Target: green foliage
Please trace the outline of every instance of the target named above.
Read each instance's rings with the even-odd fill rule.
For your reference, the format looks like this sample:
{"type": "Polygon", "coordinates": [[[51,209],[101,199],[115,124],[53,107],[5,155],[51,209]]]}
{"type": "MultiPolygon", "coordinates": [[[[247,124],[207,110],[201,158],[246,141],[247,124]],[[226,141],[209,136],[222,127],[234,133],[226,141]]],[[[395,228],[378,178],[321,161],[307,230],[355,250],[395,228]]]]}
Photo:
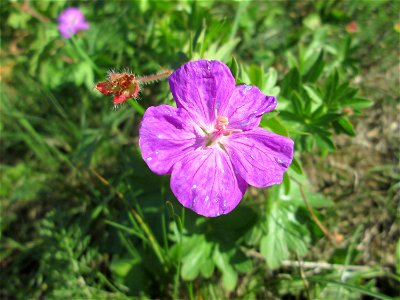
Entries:
{"type": "MultiPolygon", "coordinates": [[[[302,166],[307,157],[320,157],[336,150],[336,137],[341,134],[353,137],[357,134],[355,122],[375,102],[364,97],[353,79],[361,74],[367,51],[373,62],[384,49],[397,46],[393,32],[383,35],[377,48],[372,41],[397,19],[398,4],[383,1],[379,2],[292,1],[263,3],[255,1],[181,1],[175,2],[142,0],[119,3],[114,1],[70,2],[64,1],[4,2],[0,14],[3,21],[2,37],[0,137],[1,266],[0,297],[7,299],[226,299],[273,299],[278,298],[353,299],[366,295],[381,299],[389,299],[376,279],[386,276],[397,283],[400,266],[400,242],[397,243],[396,262],[397,275],[389,274],[386,269],[376,268],[354,272],[346,269],[348,265],[357,263],[354,243],[343,245],[344,259],[337,253],[327,259],[340,264],[340,273],[335,266],[303,279],[302,268],[286,269],[284,263],[324,259],[309,253],[311,247],[327,239],[311,215],[309,207],[322,222],[335,212],[335,203],[310,183],[307,172],[302,166]],[[277,96],[279,100],[277,109],[263,117],[260,126],[295,140],[295,157],[281,185],[265,189],[249,190],[239,206],[231,214],[212,219],[203,218],[181,207],[171,193],[167,178],[152,174],[142,160],[137,145],[139,124],[144,111],[149,106],[173,103],[166,80],[144,88],[139,101],[132,100],[116,111],[112,111],[112,100],[94,91],[95,83],[103,80],[107,70],[129,68],[135,74],[143,75],[177,68],[184,62],[199,58],[222,60],[228,64],[238,84],[257,85],[265,94],[277,96]],[[60,38],[56,18],[63,9],[71,5],[80,7],[91,27],[69,39],[60,38]],[[359,35],[345,32],[344,26],[354,19],[365,26],[359,35]]],[[[389,188],[390,195],[395,195],[398,183],[389,188]]],[[[394,170],[390,177],[399,180],[394,170]]]]}

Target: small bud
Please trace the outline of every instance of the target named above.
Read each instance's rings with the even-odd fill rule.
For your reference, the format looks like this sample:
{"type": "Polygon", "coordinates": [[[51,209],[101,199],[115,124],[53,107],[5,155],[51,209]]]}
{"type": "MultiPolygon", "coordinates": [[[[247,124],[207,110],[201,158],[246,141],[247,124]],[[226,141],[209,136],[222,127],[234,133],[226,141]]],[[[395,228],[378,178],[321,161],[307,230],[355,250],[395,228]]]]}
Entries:
{"type": "Polygon", "coordinates": [[[396,22],[394,26],[394,30],[399,33],[400,33],[400,22],[396,22]]]}
{"type": "Polygon", "coordinates": [[[138,80],[137,80],[135,75],[127,73],[120,73],[110,72],[106,81],[98,83],[95,88],[101,93],[105,95],[114,95],[114,105],[120,104],[131,98],[136,98],[140,91],[140,85],[138,80]]]}
{"type": "Polygon", "coordinates": [[[348,33],[353,33],[357,32],[358,26],[357,22],[355,21],[351,21],[353,22],[348,23],[345,28],[348,33]]]}
{"type": "Polygon", "coordinates": [[[141,77],[137,77],[136,75],[126,72],[118,73],[113,71],[109,71],[107,80],[99,83],[96,85],[96,89],[101,93],[105,95],[114,95],[114,105],[115,107],[122,103],[131,98],[137,98],[141,90],[141,85],[150,83],[161,79],[170,75],[172,71],[166,70],[162,73],[141,77]]]}
{"type": "Polygon", "coordinates": [[[353,115],[353,111],[352,108],[348,107],[344,107],[342,110],[343,113],[347,115],[353,115]]]}

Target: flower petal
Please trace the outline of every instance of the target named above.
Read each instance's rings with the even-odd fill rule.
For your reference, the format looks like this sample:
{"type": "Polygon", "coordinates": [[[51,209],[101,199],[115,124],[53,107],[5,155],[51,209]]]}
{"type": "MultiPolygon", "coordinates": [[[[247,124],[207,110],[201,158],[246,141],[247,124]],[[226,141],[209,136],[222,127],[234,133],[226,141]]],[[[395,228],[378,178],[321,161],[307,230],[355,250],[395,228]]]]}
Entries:
{"type": "Polygon", "coordinates": [[[100,82],[96,85],[96,89],[101,93],[105,95],[108,95],[113,94],[112,86],[107,82],[109,81],[104,81],[106,82],[100,82]]]}
{"type": "Polygon", "coordinates": [[[230,97],[235,87],[235,81],[228,67],[220,61],[197,60],[183,65],[169,76],[169,80],[170,88],[178,108],[183,108],[187,110],[192,117],[199,125],[204,126],[212,124],[216,117],[216,112],[230,97]]]}
{"type": "Polygon", "coordinates": [[[171,188],[174,194],[182,205],[201,215],[208,217],[214,217],[228,213],[236,207],[242,198],[247,188],[247,184],[241,177],[236,175],[229,158],[226,152],[219,148],[207,147],[190,153],[173,167],[171,179],[171,188]]]}
{"type": "Polygon", "coordinates": [[[248,130],[258,126],[264,113],[274,110],[277,104],[277,99],[272,96],[267,96],[260,91],[258,87],[254,86],[241,85],[236,87],[227,104],[223,108],[222,106],[219,115],[227,116],[229,120],[229,127],[237,129],[248,130]]]}
{"type": "Polygon", "coordinates": [[[161,105],[156,107],[149,107],[144,114],[139,132],[139,144],[143,158],[152,171],[160,175],[170,173],[173,165],[180,160],[189,152],[203,145],[205,141],[202,131],[193,123],[189,115],[185,110],[166,105],[161,105]]]}
{"type": "Polygon", "coordinates": [[[76,29],[77,31],[81,31],[89,29],[89,23],[87,23],[87,22],[83,20],[76,25],[76,29]]]}
{"type": "Polygon", "coordinates": [[[66,38],[70,38],[74,33],[75,35],[75,33],[68,24],[60,24],[58,27],[59,30],[62,36],[62,37],[66,38]]]}
{"type": "Polygon", "coordinates": [[[248,131],[232,134],[224,145],[229,155],[235,169],[242,178],[251,185],[258,187],[264,187],[281,183],[285,172],[291,163],[293,158],[293,154],[294,142],[289,138],[272,133],[260,128],[256,128],[248,131]]]}
{"type": "Polygon", "coordinates": [[[118,92],[114,95],[113,102],[114,105],[118,105],[124,102],[130,98],[128,93],[124,91],[119,91],[121,92],[118,92]]]}
{"type": "Polygon", "coordinates": [[[139,83],[135,81],[136,82],[132,82],[129,87],[124,90],[117,92],[114,96],[114,105],[117,105],[122,103],[131,98],[133,98],[133,99],[137,97],[140,91],[140,87],[139,83]]]}

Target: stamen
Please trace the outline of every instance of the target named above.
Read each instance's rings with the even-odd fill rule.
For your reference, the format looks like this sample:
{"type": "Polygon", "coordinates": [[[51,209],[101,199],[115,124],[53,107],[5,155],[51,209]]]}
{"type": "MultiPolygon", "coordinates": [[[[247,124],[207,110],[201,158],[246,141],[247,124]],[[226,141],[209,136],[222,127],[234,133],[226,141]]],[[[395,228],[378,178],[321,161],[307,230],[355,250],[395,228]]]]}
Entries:
{"type": "Polygon", "coordinates": [[[206,133],[207,137],[206,146],[207,147],[217,144],[218,145],[224,150],[223,146],[223,140],[234,133],[238,132],[242,132],[242,130],[240,129],[235,129],[227,128],[229,124],[229,118],[225,116],[219,116],[217,117],[216,118],[216,123],[214,129],[210,132],[206,132],[203,128],[202,130],[206,133]]]}
{"type": "Polygon", "coordinates": [[[217,118],[217,122],[216,127],[217,131],[224,131],[229,124],[229,122],[228,117],[224,116],[218,116],[217,118]]]}

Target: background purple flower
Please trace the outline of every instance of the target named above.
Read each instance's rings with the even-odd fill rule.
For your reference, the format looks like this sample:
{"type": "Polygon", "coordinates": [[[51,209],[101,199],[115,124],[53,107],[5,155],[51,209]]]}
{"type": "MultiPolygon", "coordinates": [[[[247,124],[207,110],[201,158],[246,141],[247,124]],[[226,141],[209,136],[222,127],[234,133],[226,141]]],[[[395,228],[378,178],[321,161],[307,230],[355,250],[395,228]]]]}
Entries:
{"type": "Polygon", "coordinates": [[[248,184],[258,187],[264,187],[281,183],[284,174],[293,159],[293,140],[267,131],[258,127],[263,114],[275,109],[277,102],[275,97],[264,95],[257,87],[244,85],[235,86],[235,81],[228,67],[220,61],[197,60],[183,65],[169,77],[170,88],[177,104],[177,108],[165,105],[149,108],[144,115],[141,126],[139,143],[144,159],[152,171],[158,174],[171,174],[171,189],[179,201],[186,207],[203,216],[213,217],[228,213],[236,207],[244,195],[248,184]]]}
{"type": "Polygon", "coordinates": [[[57,20],[59,25],[58,24],[58,28],[61,34],[65,38],[69,38],[73,35],[80,31],[89,29],[89,25],[86,21],[83,14],[79,8],[71,7],[64,10],[59,16],[57,20]]]}

